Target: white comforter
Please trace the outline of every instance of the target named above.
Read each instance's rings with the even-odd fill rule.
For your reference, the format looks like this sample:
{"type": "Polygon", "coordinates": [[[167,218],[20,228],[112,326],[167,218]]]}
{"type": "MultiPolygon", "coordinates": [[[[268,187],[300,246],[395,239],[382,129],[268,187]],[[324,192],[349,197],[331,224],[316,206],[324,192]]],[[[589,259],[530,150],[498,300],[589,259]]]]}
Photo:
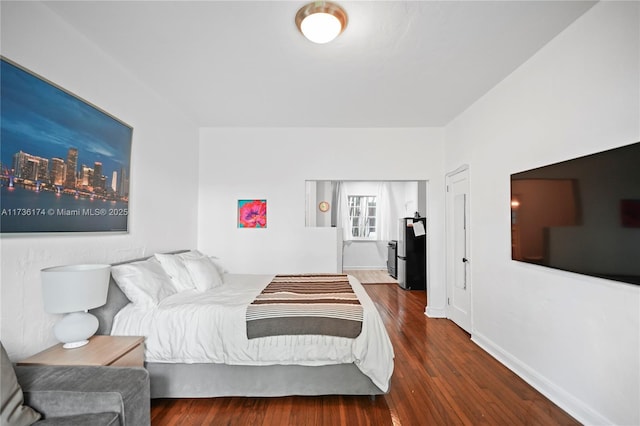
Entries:
{"type": "Polygon", "coordinates": [[[247,307],[271,280],[273,275],[255,275],[225,274],[223,285],[205,292],[185,291],[166,297],[156,308],[142,308],[129,304],[116,315],[111,333],[115,335],[137,335],[146,337],[145,358],[147,362],[172,363],[219,363],[241,365],[253,365],[292,364],[312,366],[345,363],[353,363],[383,391],[387,392],[393,369],[393,350],[390,340],[375,306],[358,280],[349,275],[350,281],[364,309],[362,333],[355,339],[326,336],[281,336],[247,339],[245,317],[247,307]]]}

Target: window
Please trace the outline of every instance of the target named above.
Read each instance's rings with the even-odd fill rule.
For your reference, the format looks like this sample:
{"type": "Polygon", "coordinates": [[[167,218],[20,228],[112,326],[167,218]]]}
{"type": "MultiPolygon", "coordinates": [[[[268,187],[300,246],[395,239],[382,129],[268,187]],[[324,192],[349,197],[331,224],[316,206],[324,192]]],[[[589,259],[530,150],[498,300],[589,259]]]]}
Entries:
{"type": "Polygon", "coordinates": [[[376,196],[348,196],[349,214],[349,220],[351,232],[351,236],[355,239],[376,239],[376,196]]]}

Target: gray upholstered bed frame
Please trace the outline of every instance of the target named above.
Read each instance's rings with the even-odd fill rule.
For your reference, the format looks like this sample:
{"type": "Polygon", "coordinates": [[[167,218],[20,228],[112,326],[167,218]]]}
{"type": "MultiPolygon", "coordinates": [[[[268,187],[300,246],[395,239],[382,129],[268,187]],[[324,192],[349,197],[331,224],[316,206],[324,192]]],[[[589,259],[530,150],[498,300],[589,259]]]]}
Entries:
{"type": "MultiPolygon", "coordinates": [[[[353,364],[344,364],[321,366],[274,365],[270,366],[244,366],[217,364],[144,363],[150,374],[151,388],[151,398],[176,398],[238,396],[251,396],[256,397],[298,395],[373,395],[385,394],[376,385],[353,364]]],[[[107,301],[104,306],[90,311],[99,319],[99,328],[97,334],[110,335],[114,317],[129,301],[111,277],[107,301]]],[[[144,259],[134,259],[123,263],[127,263],[144,259]]]]}

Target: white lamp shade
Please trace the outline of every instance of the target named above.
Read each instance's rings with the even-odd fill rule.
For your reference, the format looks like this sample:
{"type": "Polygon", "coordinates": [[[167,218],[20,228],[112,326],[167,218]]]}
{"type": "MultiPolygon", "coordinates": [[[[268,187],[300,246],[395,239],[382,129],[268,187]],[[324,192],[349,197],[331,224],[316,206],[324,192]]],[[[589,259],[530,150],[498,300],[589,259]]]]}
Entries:
{"type": "Polygon", "coordinates": [[[45,311],[51,313],[67,313],[87,310],[101,306],[106,303],[110,273],[110,265],[94,264],[87,264],[83,265],[72,265],[47,268],[41,271],[43,298],[45,311]]]}

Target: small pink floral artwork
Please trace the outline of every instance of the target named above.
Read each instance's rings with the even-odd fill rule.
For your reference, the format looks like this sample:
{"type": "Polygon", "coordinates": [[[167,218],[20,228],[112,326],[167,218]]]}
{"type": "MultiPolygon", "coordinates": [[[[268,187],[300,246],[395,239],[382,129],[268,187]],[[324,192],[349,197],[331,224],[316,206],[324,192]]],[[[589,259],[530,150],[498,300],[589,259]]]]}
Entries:
{"type": "Polygon", "coordinates": [[[266,228],[267,224],[267,200],[238,200],[238,228],[266,228]]]}

